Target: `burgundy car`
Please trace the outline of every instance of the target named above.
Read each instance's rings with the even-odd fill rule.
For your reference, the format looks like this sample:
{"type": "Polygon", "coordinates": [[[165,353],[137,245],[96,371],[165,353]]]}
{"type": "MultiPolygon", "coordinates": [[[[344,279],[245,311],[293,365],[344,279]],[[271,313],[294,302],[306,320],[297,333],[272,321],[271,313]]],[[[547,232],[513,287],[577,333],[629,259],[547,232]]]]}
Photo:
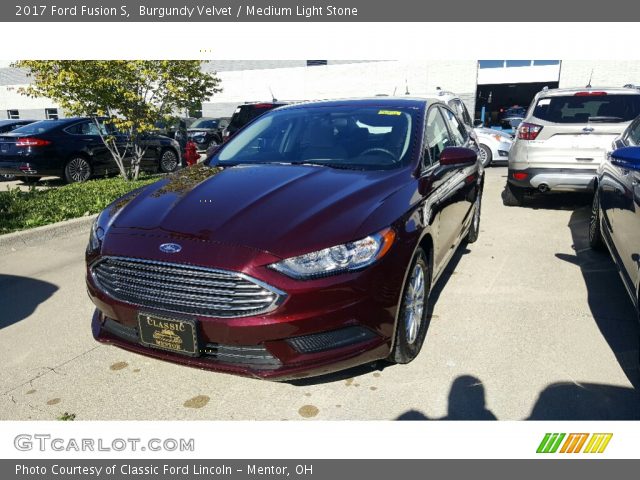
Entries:
{"type": "Polygon", "coordinates": [[[92,322],[94,338],[143,354],[196,367],[264,378],[290,379],[322,374],[381,359],[406,363],[417,357],[426,334],[428,293],[461,242],[473,242],[478,238],[483,174],[471,138],[452,110],[435,98],[377,98],[297,104],[276,109],[253,121],[202,165],[183,170],[119,199],[101,213],[94,224],[86,254],[88,293],[97,307],[92,322]]]}

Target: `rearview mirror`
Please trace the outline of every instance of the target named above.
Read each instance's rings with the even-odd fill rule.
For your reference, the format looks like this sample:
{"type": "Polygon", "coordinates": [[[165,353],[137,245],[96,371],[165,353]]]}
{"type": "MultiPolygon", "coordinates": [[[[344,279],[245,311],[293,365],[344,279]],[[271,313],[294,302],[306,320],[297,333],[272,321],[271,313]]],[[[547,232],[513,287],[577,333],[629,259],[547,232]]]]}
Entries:
{"type": "Polygon", "coordinates": [[[441,153],[439,161],[441,166],[469,166],[474,165],[477,161],[477,152],[471,149],[463,147],[447,147],[441,153]]]}
{"type": "Polygon", "coordinates": [[[640,147],[625,147],[615,150],[611,155],[611,164],[630,170],[636,170],[640,171],[640,147]]]}

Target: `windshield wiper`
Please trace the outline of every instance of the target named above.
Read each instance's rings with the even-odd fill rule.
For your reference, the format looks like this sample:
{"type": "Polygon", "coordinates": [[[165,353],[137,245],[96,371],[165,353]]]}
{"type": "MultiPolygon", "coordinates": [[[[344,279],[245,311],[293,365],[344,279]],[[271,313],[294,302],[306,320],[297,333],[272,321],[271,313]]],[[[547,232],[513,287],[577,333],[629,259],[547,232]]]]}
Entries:
{"type": "Polygon", "coordinates": [[[620,122],[624,120],[620,117],[614,116],[593,116],[589,117],[588,122],[620,122]]]}

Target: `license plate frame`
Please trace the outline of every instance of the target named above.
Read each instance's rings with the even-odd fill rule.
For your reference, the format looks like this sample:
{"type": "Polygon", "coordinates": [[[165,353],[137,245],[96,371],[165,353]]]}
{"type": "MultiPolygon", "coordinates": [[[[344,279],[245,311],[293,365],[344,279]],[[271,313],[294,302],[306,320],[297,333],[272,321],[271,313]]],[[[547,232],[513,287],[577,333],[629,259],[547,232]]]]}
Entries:
{"type": "Polygon", "coordinates": [[[197,323],[194,319],[178,318],[174,318],[163,315],[151,313],[142,312],[138,314],[138,326],[140,342],[144,345],[148,347],[181,355],[196,357],[200,355],[198,338],[197,333],[197,323]]]}

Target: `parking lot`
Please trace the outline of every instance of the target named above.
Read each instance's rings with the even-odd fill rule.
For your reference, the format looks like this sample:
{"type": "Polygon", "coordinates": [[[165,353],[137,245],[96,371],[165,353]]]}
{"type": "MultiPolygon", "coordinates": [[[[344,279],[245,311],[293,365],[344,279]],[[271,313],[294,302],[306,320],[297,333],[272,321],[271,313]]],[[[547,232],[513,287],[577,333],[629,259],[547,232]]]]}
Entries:
{"type": "Polygon", "coordinates": [[[90,319],[93,307],[85,292],[83,255],[88,233],[51,241],[0,257],[0,349],[3,353],[0,374],[0,420],[54,419],[74,413],[77,420],[149,420],[172,419],[258,420],[342,419],[359,420],[428,419],[640,419],[638,356],[639,327],[630,301],[608,255],[590,251],[586,238],[590,199],[580,195],[553,195],[529,200],[523,208],[506,208],[500,199],[507,169],[500,167],[487,170],[480,238],[477,243],[461,249],[432,294],[433,312],[422,353],[409,365],[372,364],[330,376],[291,383],[268,382],[202,371],[154,360],[95,342],[91,336],[90,319]]]}

